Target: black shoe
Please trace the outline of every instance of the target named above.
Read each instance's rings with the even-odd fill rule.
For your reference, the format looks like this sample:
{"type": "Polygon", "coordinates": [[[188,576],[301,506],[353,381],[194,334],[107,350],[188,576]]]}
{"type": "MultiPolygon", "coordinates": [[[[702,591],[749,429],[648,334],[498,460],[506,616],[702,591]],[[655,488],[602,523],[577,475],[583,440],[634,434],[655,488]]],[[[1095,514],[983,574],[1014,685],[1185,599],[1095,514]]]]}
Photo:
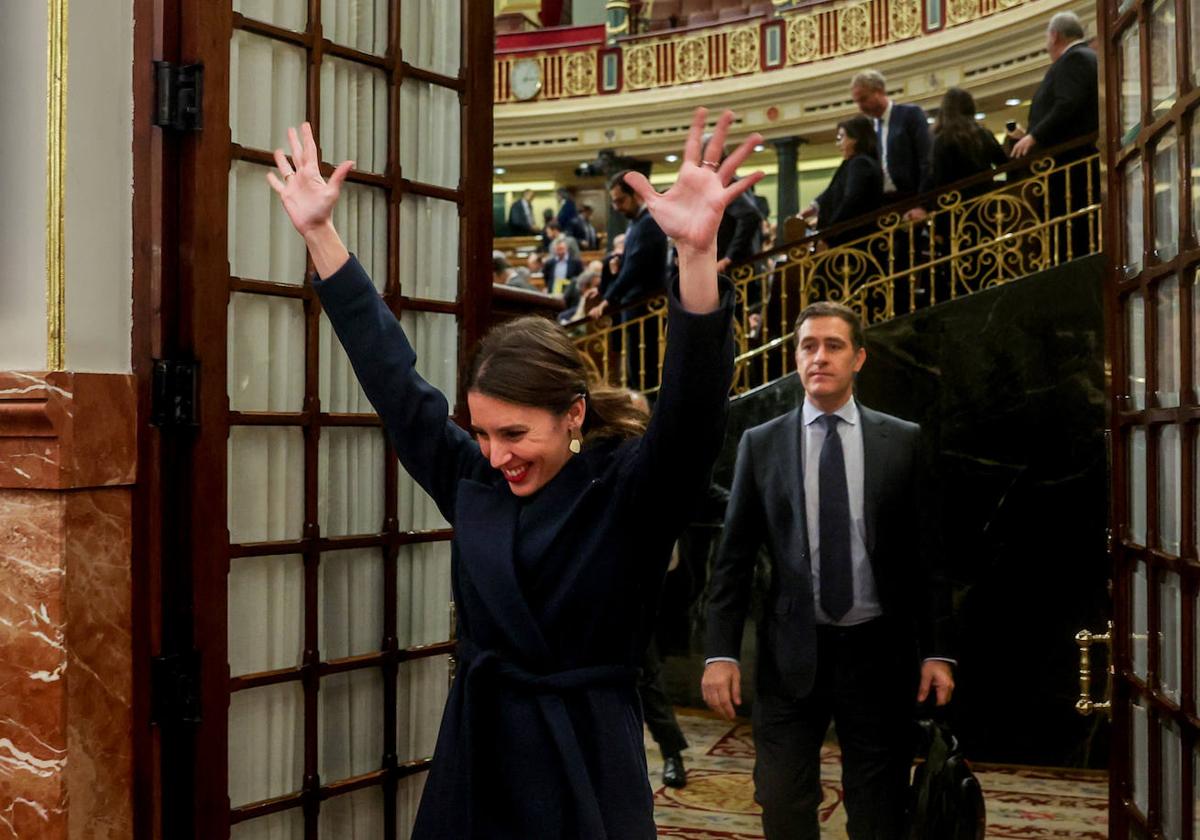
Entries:
{"type": "Polygon", "coordinates": [[[687,772],[683,763],[682,756],[678,753],[664,757],[664,763],[662,775],[663,783],[667,786],[674,788],[684,788],[687,783],[687,772]]]}

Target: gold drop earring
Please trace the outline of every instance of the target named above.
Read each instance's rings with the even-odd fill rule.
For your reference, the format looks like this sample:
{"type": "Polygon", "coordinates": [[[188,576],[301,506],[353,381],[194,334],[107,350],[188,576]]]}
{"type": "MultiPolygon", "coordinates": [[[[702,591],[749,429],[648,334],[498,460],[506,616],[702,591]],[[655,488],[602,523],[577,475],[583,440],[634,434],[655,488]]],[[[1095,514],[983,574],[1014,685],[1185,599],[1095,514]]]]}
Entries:
{"type": "Polygon", "coordinates": [[[568,447],[569,451],[573,454],[579,454],[581,451],[581,440],[572,433],[571,436],[568,447]]]}

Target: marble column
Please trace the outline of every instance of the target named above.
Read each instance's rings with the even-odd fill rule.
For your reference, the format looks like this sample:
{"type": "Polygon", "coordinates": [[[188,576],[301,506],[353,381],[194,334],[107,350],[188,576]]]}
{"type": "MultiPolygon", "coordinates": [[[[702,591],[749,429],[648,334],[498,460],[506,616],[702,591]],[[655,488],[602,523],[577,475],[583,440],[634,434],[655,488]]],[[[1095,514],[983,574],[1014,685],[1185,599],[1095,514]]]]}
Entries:
{"type": "Polygon", "coordinates": [[[776,138],[771,141],[776,150],[778,167],[777,182],[778,186],[777,213],[777,220],[779,224],[799,211],[798,172],[798,151],[802,140],[797,137],[776,138]]]}
{"type": "Polygon", "coordinates": [[[0,372],[0,840],[115,840],[133,835],[131,501],[136,465],[134,377],[127,375],[59,372],[44,374],[0,372]]]}

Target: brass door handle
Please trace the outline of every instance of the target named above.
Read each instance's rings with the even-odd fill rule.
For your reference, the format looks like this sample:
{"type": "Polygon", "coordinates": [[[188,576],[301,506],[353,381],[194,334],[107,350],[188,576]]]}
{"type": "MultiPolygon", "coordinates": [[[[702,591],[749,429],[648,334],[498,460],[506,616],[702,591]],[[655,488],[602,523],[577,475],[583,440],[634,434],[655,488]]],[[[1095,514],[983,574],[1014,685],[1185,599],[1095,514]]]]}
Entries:
{"type": "Polygon", "coordinates": [[[1075,705],[1076,711],[1085,716],[1098,711],[1106,715],[1111,714],[1112,641],[1113,623],[1110,619],[1107,623],[1107,631],[1101,634],[1093,633],[1087,630],[1080,630],[1074,638],[1080,650],[1080,695],[1075,705]],[[1093,700],[1091,692],[1091,666],[1090,655],[1091,647],[1096,644],[1106,645],[1108,657],[1107,682],[1105,691],[1106,699],[1099,701],[1093,700]]]}

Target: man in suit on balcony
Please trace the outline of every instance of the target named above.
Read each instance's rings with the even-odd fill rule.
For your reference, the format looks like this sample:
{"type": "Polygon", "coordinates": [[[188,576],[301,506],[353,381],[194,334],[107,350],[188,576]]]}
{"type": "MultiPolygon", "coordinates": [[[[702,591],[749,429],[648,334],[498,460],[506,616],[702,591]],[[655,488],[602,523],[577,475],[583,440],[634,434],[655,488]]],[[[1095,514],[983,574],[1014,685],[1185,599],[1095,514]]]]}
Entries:
{"type": "MultiPolygon", "coordinates": [[[[1096,53],[1086,42],[1083,25],[1073,12],[1061,12],[1051,18],[1046,35],[1046,47],[1052,62],[1031,102],[1028,128],[1011,130],[1007,136],[1013,143],[1010,156],[1017,158],[1028,156],[1037,148],[1047,149],[1097,132],[1099,123],[1098,85],[1098,62],[1096,53]]],[[[1051,220],[1100,201],[1098,164],[1073,163],[1094,154],[1096,150],[1092,143],[1055,154],[1056,167],[1066,167],[1065,172],[1056,173],[1049,178],[1047,212],[1051,220]],[[1067,198],[1068,185],[1070,193],[1069,206],[1067,198]]],[[[1075,258],[1090,253],[1096,243],[1090,233],[1088,215],[1081,215],[1070,222],[1070,257],[1075,258]]],[[[1061,236],[1059,243],[1059,257],[1063,262],[1067,257],[1067,236],[1061,236]]]]}
{"type": "Polygon", "coordinates": [[[876,70],[866,70],[855,75],[851,81],[851,97],[861,113],[873,121],[880,151],[880,161],[884,175],[884,200],[889,204],[912,196],[927,189],[930,179],[930,156],[932,141],[926,114],[919,106],[894,102],[887,95],[885,77],[876,70]]]}
{"type": "Polygon", "coordinates": [[[853,395],[854,377],[866,360],[862,322],[852,309],[824,301],[806,308],[798,317],[796,363],[805,398],[788,414],[746,431],[740,442],[722,542],[711,578],[702,691],[707,705],[730,720],[741,701],[741,644],[760,547],[767,546],[770,562],[770,590],[758,629],[756,694],[752,713],[756,756],[754,779],[766,840],[819,840],[820,751],[832,719],[843,755],[843,782],[850,840],[902,840],[913,748],[913,704],[933,695],[940,706],[950,700],[954,684],[944,631],[945,591],[934,584],[931,530],[919,426],[865,407],[853,395]]]}
{"type": "MultiPolygon", "coordinates": [[[[617,309],[640,299],[665,292],[666,287],[668,246],[666,237],[640,198],[623,179],[628,170],[623,170],[610,178],[609,189],[613,208],[630,221],[625,233],[624,250],[617,275],[604,290],[602,300],[588,312],[590,318],[600,318],[610,309],[617,309]]],[[[657,324],[650,320],[637,322],[625,330],[628,386],[639,390],[655,387],[658,382],[657,324]],[[643,362],[645,366],[645,377],[640,376],[643,362]]],[[[618,312],[618,323],[628,323],[646,314],[645,306],[618,312]]]]}

